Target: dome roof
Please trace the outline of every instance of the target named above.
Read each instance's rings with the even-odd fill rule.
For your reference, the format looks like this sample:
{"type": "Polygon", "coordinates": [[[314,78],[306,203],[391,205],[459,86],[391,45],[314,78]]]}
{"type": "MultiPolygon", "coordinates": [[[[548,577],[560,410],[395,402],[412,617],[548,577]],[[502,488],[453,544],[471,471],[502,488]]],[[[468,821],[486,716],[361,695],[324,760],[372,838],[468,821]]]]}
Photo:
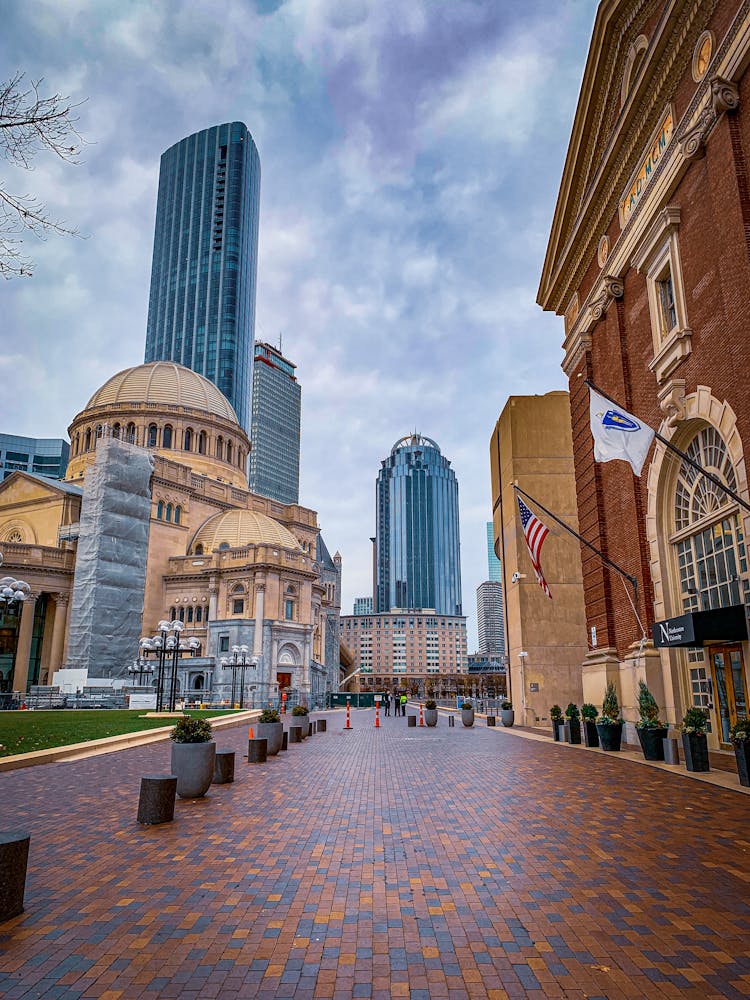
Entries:
{"type": "Polygon", "coordinates": [[[299,543],[292,533],[284,526],[267,515],[252,511],[235,509],[213,515],[200,527],[193,540],[191,548],[194,553],[196,545],[202,545],[205,552],[213,552],[223,544],[231,548],[238,548],[253,544],[266,544],[301,550],[299,543]]]}
{"type": "Polygon", "coordinates": [[[123,403],[142,403],[176,405],[209,413],[238,424],[236,413],[227,399],[215,385],[203,376],[179,364],[166,361],[157,361],[136,366],[122,371],[111,377],[89,400],[85,409],[123,403]]]}

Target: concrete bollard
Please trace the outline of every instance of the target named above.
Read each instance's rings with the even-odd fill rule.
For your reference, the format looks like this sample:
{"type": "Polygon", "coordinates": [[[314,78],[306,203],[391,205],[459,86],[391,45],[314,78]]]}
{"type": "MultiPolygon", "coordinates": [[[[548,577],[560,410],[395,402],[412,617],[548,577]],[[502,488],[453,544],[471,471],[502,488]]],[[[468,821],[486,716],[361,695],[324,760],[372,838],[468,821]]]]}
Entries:
{"type": "Polygon", "coordinates": [[[494,716],[487,716],[486,721],[486,725],[489,727],[496,727],[496,717],[494,716]]]}
{"type": "Polygon", "coordinates": [[[448,726],[451,727],[455,727],[455,716],[451,713],[448,717],[448,726]]]}
{"type": "Polygon", "coordinates": [[[311,736],[316,733],[316,721],[311,719],[309,722],[309,727],[308,736],[311,736]]]}
{"type": "Polygon", "coordinates": [[[416,727],[417,723],[417,717],[410,714],[407,718],[407,723],[409,728],[416,727]]]}
{"type": "Polygon", "coordinates": [[[267,759],[267,739],[263,738],[255,738],[248,741],[248,763],[265,763],[267,759]]]}
{"type": "Polygon", "coordinates": [[[327,719],[317,719],[317,733],[327,732],[327,719]]]}
{"type": "Polygon", "coordinates": [[[288,740],[289,744],[302,742],[302,726],[290,726],[288,731],[289,735],[288,740]]]}
{"type": "Polygon", "coordinates": [[[288,732],[285,730],[282,735],[282,740],[281,751],[288,751],[288,732]]]}
{"type": "Polygon", "coordinates": [[[674,764],[678,765],[680,761],[678,745],[678,740],[675,738],[670,738],[668,737],[663,739],[664,757],[664,762],[668,764],[674,764]]]}
{"type": "Polygon", "coordinates": [[[0,923],[16,916],[23,912],[30,834],[25,831],[15,830],[13,831],[0,831],[0,923]]]}
{"type": "Polygon", "coordinates": [[[235,756],[235,752],[228,750],[217,750],[215,756],[215,761],[214,774],[212,783],[217,784],[232,783],[234,780],[235,756]]]}
{"type": "Polygon", "coordinates": [[[174,816],[176,792],[178,779],[176,775],[166,774],[142,776],[141,782],[137,818],[137,822],[144,825],[154,825],[172,821],[174,816]]]}

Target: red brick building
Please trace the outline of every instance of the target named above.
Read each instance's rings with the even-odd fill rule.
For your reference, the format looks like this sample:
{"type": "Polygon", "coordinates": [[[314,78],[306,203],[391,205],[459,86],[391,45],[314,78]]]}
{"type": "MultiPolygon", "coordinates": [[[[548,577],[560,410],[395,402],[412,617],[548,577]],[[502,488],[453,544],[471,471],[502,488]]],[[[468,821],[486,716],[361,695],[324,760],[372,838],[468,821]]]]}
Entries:
{"type": "Polygon", "coordinates": [[[747,502],[746,456],[750,447],[750,99],[750,3],[733,0],[603,0],[598,9],[538,295],[540,305],[565,317],[564,369],[569,379],[580,533],[638,580],[637,611],[649,640],[645,642],[624,581],[588,550],[582,549],[589,652],[583,666],[584,698],[600,704],[606,679],[617,682],[626,719],[634,721],[637,679],[644,678],[672,723],[693,703],[711,709],[711,747],[728,749],[728,727],[747,712],[749,650],[743,612],[750,601],[750,580],[745,542],[750,522],[745,510],[659,442],[652,447],[639,479],[624,461],[594,463],[586,377],[714,473],[747,502]],[[701,643],[706,611],[736,607],[739,620],[701,643]],[[651,636],[654,623],[685,615],[684,645],[659,646],[666,631],[651,636]]]}

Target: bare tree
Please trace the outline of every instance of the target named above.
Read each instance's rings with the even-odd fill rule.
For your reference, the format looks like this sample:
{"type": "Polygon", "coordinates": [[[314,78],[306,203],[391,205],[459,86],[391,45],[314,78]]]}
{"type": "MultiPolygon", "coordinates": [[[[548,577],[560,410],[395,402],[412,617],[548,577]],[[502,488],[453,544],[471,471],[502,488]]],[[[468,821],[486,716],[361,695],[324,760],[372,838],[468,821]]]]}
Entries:
{"type": "MultiPolygon", "coordinates": [[[[75,163],[83,145],[83,140],[77,129],[76,105],[68,98],[56,93],[48,97],[41,96],[39,89],[42,79],[25,83],[25,74],[19,71],[10,80],[0,83],[0,156],[15,166],[31,171],[34,158],[40,150],[47,149],[66,161],[75,163]]],[[[38,199],[29,195],[16,196],[7,191],[0,180],[0,277],[31,276],[32,265],[22,252],[23,235],[27,230],[43,240],[48,232],[78,236],[77,230],[49,217],[45,205],[38,199]]]]}

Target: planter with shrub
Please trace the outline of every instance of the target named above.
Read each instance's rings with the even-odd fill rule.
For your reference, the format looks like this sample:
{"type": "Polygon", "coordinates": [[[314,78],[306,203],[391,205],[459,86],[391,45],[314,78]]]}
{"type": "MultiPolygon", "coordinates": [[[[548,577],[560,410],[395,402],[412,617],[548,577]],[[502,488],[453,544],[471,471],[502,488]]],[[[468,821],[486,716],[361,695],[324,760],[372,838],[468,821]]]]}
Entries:
{"type": "Polygon", "coordinates": [[[570,702],[565,711],[566,720],[564,725],[565,739],[568,744],[581,745],[581,731],[580,712],[577,705],[570,702]]]}
{"type": "Polygon", "coordinates": [[[474,723],[474,711],[473,704],[469,701],[463,701],[461,708],[461,714],[462,722],[465,727],[471,727],[474,723]]]}
{"type": "Polygon", "coordinates": [[[750,787],[750,719],[744,719],[737,722],[732,728],[730,736],[735,750],[739,780],[742,786],[750,787]]]}
{"type": "Polygon", "coordinates": [[[262,711],[255,728],[255,735],[259,738],[267,740],[267,756],[275,756],[280,752],[283,738],[283,724],[280,719],[278,711],[269,708],[262,711]]]}
{"type": "Polygon", "coordinates": [[[668,733],[668,727],[664,726],[659,717],[659,707],[644,681],[640,679],[639,684],[638,699],[639,719],[636,726],[639,739],[645,759],[652,761],[664,761],[664,741],[668,733]]]}
{"type": "Polygon", "coordinates": [[[581,706],[582,724],[582,729],[585,745],[590,748],[599,748],[599,741],[596,723],[598,712],[595,706],[590,703],[586,703],[581,706]]]}
{"type": "Polygon", "coordinates": [[[309,734],[310,729],[309,712],[308,708],[303,705],[296,705],[292,711],[292,716],[296,718],[294,724],[300,726],[302,730],[301,735],[302,739],[305,739],[309,734]]]}
{"type": "Polygon", "coordinates": [[[560,706],[556,704],[550,707],[550,718],[552,722],[553,734],[554,741],[561,741],[564,734],[564,720],[562,710],[560,706]]]}
{"type": "Polygon", "coordinates": [[[604,699],[602,707],[602,712],[597,721],[596,726],[601,749],[608,751],[620,751],[621,745],[623,721],[621,717],[619,703],[613,681],[609,681],[606,686],[604,699]]]}
{"type": "Polygon", "coordinates": [[[504,727],[512,727],[514,724],[514,713],[512,703],[506,700],[501,703],[501,722],[504,727]]]}
{"type": "Polygon", "coordinates": [[[706,710],[698,707],[691,707],[685,714],[682,724],[682,742],[686,768],[690,772],[706,772],[710,771],[706,730],[709,714],[706,710]]]}
{"type": "Polygon", "coordinates": [[[177,776],[177,794],[182,798],[196,798],[205,795],[212,782],[214,771],[216,745],[212,738],[212,727],[208,720],[185,716],[180,718],[172,731],[171,773],[177,776]]]}
{"type": "Polygon", "coordinates": [[[433,699],[427,699],[425,703],[424,716],[424,720],[427,727],[436,727],[438,719],[437,702],[433,699]]]}

